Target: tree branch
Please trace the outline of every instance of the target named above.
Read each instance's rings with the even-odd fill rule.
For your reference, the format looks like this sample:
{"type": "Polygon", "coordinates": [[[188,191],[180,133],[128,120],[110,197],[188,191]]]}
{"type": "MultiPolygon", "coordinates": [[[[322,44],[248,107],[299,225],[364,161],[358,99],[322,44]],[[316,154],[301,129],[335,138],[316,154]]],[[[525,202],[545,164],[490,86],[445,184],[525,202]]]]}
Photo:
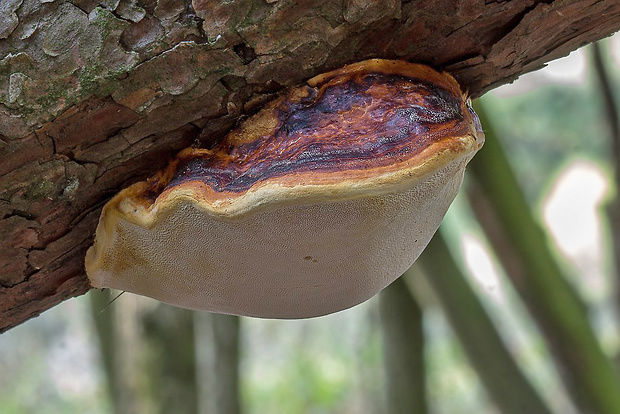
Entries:
{"type": "Polygon", "coordinates": [[[391,58],[422,62],[450,71],[474,97],[586,44],[604,37],[620,29],[620,3],[614,0],[575,0],[500,2],[476,2],[472,0],[404,1],[393,0],[384,2],[305,0],[303,4],[273,1],[170,0],[165,2],[139,1],[131,8],[125,0],[103,9],[95,0],[64,2],[12,2],[0,25],[0,331],[10,328],[71,297],[84,293],[89,287],[83,271],[83,256],[91,240],[101,205],[120,188],[145,177],[162,167],[173,153],[195,142],[207,145],[229,130],[239,117],[252,113],[279,91],[326,70],[371,57],[391,58]]]}

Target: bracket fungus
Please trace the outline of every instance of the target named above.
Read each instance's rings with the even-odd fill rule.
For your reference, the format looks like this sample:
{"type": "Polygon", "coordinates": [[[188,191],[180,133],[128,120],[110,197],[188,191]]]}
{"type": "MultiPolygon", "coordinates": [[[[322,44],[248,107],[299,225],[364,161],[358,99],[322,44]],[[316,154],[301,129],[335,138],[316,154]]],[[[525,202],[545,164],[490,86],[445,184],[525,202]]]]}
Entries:
{"type": "Polygon", "coordinates": [[[400,61],[374,59],[360,62],[314,77],[304,85],[287,91],[229,133],[212,149],[188,148],[177,155],[163,171],[122,191],[104,206],[97,230],[95,243],[86,254],[86,270],[91,283],[96,288],[110,287],[155,298],[163,302],[190,309],[269,318],[301,318],[319,316],[345,309],[369,299],[402,274],[417,258],[431,238],[460,187],[466,165],[484,141],[484,134],[464,92],[449,74],[438,72],[426,66],[400,61]]]}

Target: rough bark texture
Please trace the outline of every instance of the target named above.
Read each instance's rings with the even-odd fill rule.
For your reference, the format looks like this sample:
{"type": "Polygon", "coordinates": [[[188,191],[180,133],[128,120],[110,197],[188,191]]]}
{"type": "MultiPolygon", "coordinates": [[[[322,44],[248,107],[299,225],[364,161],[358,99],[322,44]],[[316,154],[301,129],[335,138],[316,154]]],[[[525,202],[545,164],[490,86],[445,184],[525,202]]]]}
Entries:
{"type": "Polygon", "coordinates": [[[22,322],[68,298],[81,294],[90,289],[83,268],[83,257],[91,241],[101,205],[120,188],[145,177],[162,167],[174,152],[193,143],[208,145],[230,128],[238,118],[252,112],[282,89],[327,70],[370,57],[396,58],[422,62],[450,71],[475,97],[580,46],[606,36],[620,28],[620,3],[615,0],[576,0],[497,2],[462,0],[368,2],[364,0],[325,1],[241,0],[226,2],[207,0],[75,0],[71,1],[6,0],[0,6],[0,332],[22,322]]]}

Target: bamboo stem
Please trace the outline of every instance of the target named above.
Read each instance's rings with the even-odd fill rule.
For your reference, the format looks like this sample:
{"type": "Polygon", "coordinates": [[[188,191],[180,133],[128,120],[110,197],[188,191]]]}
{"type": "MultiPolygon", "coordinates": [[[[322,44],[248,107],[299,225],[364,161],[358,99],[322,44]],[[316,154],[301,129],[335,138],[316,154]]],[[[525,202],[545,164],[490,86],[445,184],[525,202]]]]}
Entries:
{"type": "Polygon", "coordinates": [[[420,259],[420,263],[425,272],[428,281],[440,302],[443,310],[472,365],[487,390],[490,397],[503,414],[550,414],[551,412],[533,386],[525,376],[506,347],[486,311],[454,259],[440,230],[430,242],[420,259]]]}
{"type": "Polygon", "coordinates": [[[387,393],[388,412],[395,414],[427,414],[426,386],[424,360],[424,340],[422,310],[408,289],[402,276],[381,292],[379,296],[379,302],[383,340],[383,349],[387,381],[387,393]]]}
{"type": "Polygon", "coordinates": [[[469,193],[471,204],[477,217],[514,285],[545,336],[569,393],[584,413],[599,414],[620,414],[620,379],[611,362],[603,352],[589,322],[586,307],[565,277],[553,255],[546,234],[534,218],[503,151],[482,106],[477,103],[476,108],[486,132],[486,145],[470,164],[469,170],[477,185],[472,186],[469,193]]]}

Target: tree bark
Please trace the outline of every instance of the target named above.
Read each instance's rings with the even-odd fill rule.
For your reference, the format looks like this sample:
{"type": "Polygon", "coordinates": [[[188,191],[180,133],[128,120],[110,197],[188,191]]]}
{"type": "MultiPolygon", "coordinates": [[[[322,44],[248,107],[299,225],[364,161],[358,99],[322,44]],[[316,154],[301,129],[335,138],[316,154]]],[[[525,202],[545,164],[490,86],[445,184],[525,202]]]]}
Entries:
{"type": "Polygon", "coordinates": [[[607,36],[620,28],[620,3],[615,0],[575,0],[500,2],[479,2],[471,0],[404,1],[392,0],[387,2],[306,0],[302,2],[243,0],[224,2],[209,0],[104,0],[75,0],[69,1],[9,0],[3,2],[0,24],[0,332],[18,324],[63,301],[90,289],[83,267],[84,253],[91,243],[101,206],[118,190],[157,171],[177,151],[193,143],[208,145],[232,127],[236,120],[255,111],[279,91],[326,70],[371,57],[402,59],[427,63],[451,72],[474,98],[587,43],[607,36]]]}

